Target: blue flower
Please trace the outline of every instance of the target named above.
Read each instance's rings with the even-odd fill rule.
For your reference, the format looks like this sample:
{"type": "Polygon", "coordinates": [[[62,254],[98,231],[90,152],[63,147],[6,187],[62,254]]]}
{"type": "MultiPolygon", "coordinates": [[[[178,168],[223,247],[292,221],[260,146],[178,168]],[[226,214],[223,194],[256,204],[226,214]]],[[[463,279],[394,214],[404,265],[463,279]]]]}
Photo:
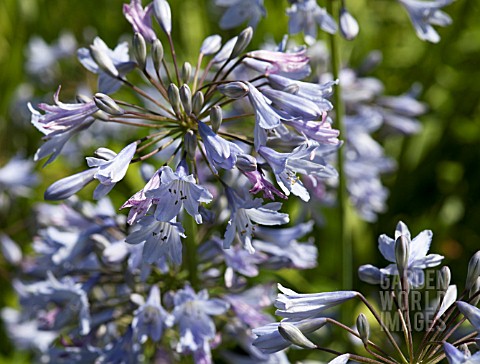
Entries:
{"type": "Polygon", "coordinates": [[[93,195],[95,199],[99,199],[103,197],[114,187],[116,183],[123,179],[126,173],[136,151],[137,143],[133,142],[125,147],[117,154],[109,150],[106,150],[107,154],[112,158],[108,160],[92,157],[87,157],[87,163],[89,167],[95,167],[96,171],[93,177],[99,181],[100,183],[95,190],[93,195]]]}
{"type": "Polygon", "coordinates": [[[311,70],[309,63],[309,59],[306,54],[306,49],[304,47],[292,52],[285,52],[265,50],[258,50],[250,52],[246,54],[247,58],[243,61],[246,65],[255,69],[263,74],[267,75],[276,74],[294,79],[302,79],[306,77],[310,74],[311,70]]]}
{"type": "Polygon", "coordinates": [[[440,41],[440,37],[433,27],[432,25],[446,26],[451,24],[452,20],[446,13],[439,9],[450,4],[454,1],[452,0],[434,0],[430,1],[408,0],[398,0],[405,8],[409,15],[418,37],[422,40],[425,40],[433,43],[437,43],[440,41]]]}
{"type": "Polygon", "coordinates": [[[169,221],[179,214],[180,210],[184,206],[187,212],[193,217],[198,224],[202,223],[202,217],[198,210],[200,203],[207,203],[211,201],[213,197],[207,189],[197,184],[193,174],[188,175],[188,169],[184,160],[178,166],[175,173],[170,167],[166,166],[160,169],[160,185],[157,189],[152,189],[146,192],[146,197],[153,198],[156,205],[156,209],[154,215],[157,220],[162,221],[169,221]]]}
{"type": "Polygon", "coordinates": [[[155,33],[152,27],[151,19],[152,11],[152,2],[144,8],[142,7],[141,0],[131,0],[130,4],[123,4],[123,12],[126,19],[132,24],[134,31],[140,33],[147,41],[152,42],[157,38],[155,33]]]}
{"type": "Polygon", "coordinates": [[[147,301],[138,308],[134,313],[134,317],[132,321],[132,327],[135,333],[138,337],[141,343],[144,343],[149,336],[153,341],[158,342],[161,338],[165,327],[170,320],[170,316],[161,305],[160,292],[157,286],[152,286],[147,301]]]}
{"type": "Polygon", "coordinates": [[[472,355],[468,352],[468,353],[463,352],[448,342],[444,342],[443,346],[446,358],[450,364],[480,364],[480,351],[472,355]]]}
{"type": "Polygon", "coordinates": [[[38,181],[37,176],[33,170],[34,169],[34,165],[32,161],[28,159],[24,159],[18,155],[9,160],[6,164],[0,167],[0,192],[0,200],[4,192],[9,195],[27,197],[31,194],[31,189],[38,181]]]}
{"type": "MultiPolygon", "coordinates": [[[[92,46],[104,57],[110,61],[120,77],[134,69],[135,65],[135,62],[131,62],[128,53],[128,44],[125,42],[119,43],[114,50],[110,50],[103,40],[96,36],[92,46]]],[[[98,91],[106,94],[110,94],[118,90],[122,84],[118,79],[107,73],[99,67],[92,57],[89,48],[80,48],[77,52],[78,59],[86,69],[99,75],[98,86],[98,91]]]]}
{"type": "Polygon", "coordinates": [[[153,264],[166,257],[171,262],[176,265],[180,265],[182,261],[182,248],[181,237],[185,238],[184,230],[180,223],[174,222],[168,222],[158,221],[152,216],[146,216],[139,221],[135,226],[136,229],[127,236],[126,242],[130,244],[136,244],[145,243],[143,249],[142,260],[149,264],[153,264]]]}
{"type": "Polygon", "coordinates": [[[287,10],[287,14],[289,17],[289,33],[293,35],[302,32],[307,36],[316,39],[317,37],[317,26],[328,33],[333,34],[337,31],[337,26],[333,18],[325,9],[320,7],[315,0],[298,0],[287,10]]]}
{"type": "Polygon", "coordinates": [[[475,329],[475,330],[480,331],[480,309],[472,305],[462,301],[458,301],[457,306],[460,311],[469,321],[475,329]]]}
{"type": "Polygon", "coordinates": [[[174,298],[174,311],[173,309],[174,323],[179,326],[180,338],[176,348],[178,353],[191,353],[206,358],[205,363],[209,363],[210,355],[210,346],[209,342],[214,339],[216,331],[214,322],[211,316],[216,316],[225,313],[230,306],[226,301],[219,299],[210,299],[206,290],[202,290],[197,294],[190,286],[186,285],[185,288],[176,292],[174,298]]]}
{"type": "Polygon", "coordinates": [[[255,27],[262,17],[266,16],[266,11],[263,5],[263,0],[216,0],[215,2],[217,6],[229,7],[223,15],[220,21],[220,27],[223,29],[230,29],[238,26],[248,20],[248,26],[255,27]]]}
{"type": "Polygon", "coordinates": [[[242,198],[237,192],[230,188],[226,188],[226,193],[232,213],[231,217],[228,223],[224,238],[223,247],[229,249],[235,237],[238,236],[244,248],[250,253],[254,253],[255,249],[252,245],[252,237],[254,229],[254,225],[251,221],[264,225],[275,225],[284,224],[289,222],[288,214],[276,212],[281,208],[281,203],[269,203],[263,206],[261,198],[252,200],[249,196],[242,198]]]}

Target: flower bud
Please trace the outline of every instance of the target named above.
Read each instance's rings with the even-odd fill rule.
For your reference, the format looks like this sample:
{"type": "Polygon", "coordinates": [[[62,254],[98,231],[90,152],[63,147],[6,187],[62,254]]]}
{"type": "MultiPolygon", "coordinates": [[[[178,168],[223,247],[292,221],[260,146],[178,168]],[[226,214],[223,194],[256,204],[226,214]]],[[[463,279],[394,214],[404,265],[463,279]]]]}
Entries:
{"type": "Polygon", "coordinates": [[[92,58],[101,70],[108,74],[109,75],[115,78],[117,78],[119,75],[118,71],[111,58],[107,56],[108,55],[101,51],[94,45],[90,45],[90,54],[92,58]]]}
{"type": "Polygon", "coordinates": [[[2,254],[6,261],[11,264],[17,265],[21,262],[22,258],[22,252],[17,243],[12,240],[9,236],[2,233],[0,233],[0,246],[2,254]]]}
{"type": "Polygon", "coordinates": [[[359,31],[359,27],[358,23],[354,17],[343,7],[342,7],[340,11],[339,22],[340,27],[340,31],[343,37],[347,40],[352,40],[358,35],[359,31]]]}
{"type": "Polygon", "coordinates": [[[371,284],[379,284],[381,283],[383,279],[383,275],[379,269],[373,265],[367,264],[368,265],[363,265],[359,267],[358,271],[358,275],[360,279],[364,282],[371,284]]]}
{"type": "Polygon", "coordinates": [[[238,99],[243,97],[248,94],[249,90],[248,86],[243,82],[239,81],[233,81],[235,82],[231,82],[217,86],[217,90],[224,95],[232,99],[238,99]]]}
{"type": "Polygon", "coordinates": [[[159,39],[155,39],[152,44],[152,48],[151,52],[152,59],[154,66],[157,71],[160,70],[162,61],[164,56],[164,51],[163,46],[160,40],[159,39]]]}
{"type": "Polygon", "coordinates": [[[157,21],[163,30],[166,34],[170,34],[172,29],[171,10],[169,4],[166,0],[153,0],[153,10],[154,16],[157,21]]]}
{"type": "Polygon", "coordinates": [[[109,96],[102,93],[96,93],[93,98],[94,101],[97,107],[101,110],[111,115],[116,115],[114,116],[122,115],[126,112],[125,111],[117,105],[117,103],[110,97],[109,96]]]}
{"type": "Polygon", "coordinates": [[[167,91],[169,100],[171,105],[172,105],[173,109],[179,118],[181,114],[180,101],[181,103],[179,90],[178,87],[174,84],[172,82],[169,86],[167,91]]]}
{"type": "Polygon", "coordinates": [[[316,319],[311,319],[304,321],[300,322],[297,326],[298,329],[302,332],[308,334],[308,333],[312,333],[316,331],[325,325],[327,322],[326,318],[314,318],[316,319]]]}
{"type": "Polygon", "coordinates": [[[62,200],[67,198],[79,191],[94,179],[94,176],[97,170],[96,168],[92,168],[59,180],[50,185],[45,192],[44,195],[45,200],[62,200]]]}
{"type": "Polygon", "coordinates": [[[194,159],[197,146],[197,139],[196,135],[192,130],[188,130],[186,134],[184,136],[184,148],[186,152],[188,157],[192,160],[194,159]]]}
{"type": "Polygon", "coordinates": [[[186,114],[189,115],[192,113],[192,101],[191,92],[189,87],[187,84],[183,84],[185,85],[182,85],[179,92],[181,101],[186,114]]]}
{"type": "MultiPolygon", "coordinates": [[[[479,276],[470,290],[469,292],[469,296],[470,298],[477,294],[480,290],[480,278],[479,276]]],[[[480,295],[476,295],[475,298],[470,301],[471,304],[476,306],[480,300],[480,295]]]]}
{"type": "Polygon", "coordinates": [[[109,149],[104,147],[101,147],[96,150],[95,149],[94,155],[97,157],[101,159],[107,160],[107,161],[111,160],[117,156],[117,153],[109,149]]]}
{"type": "Polygon", "coordinates": [[[440,277],[439,284],[440,282],[440,287],[439,287],[442,292],[446,292],[450,284],[451,280],[451,272],[448,266],[443,266],[440,271],[440,277]]]}
{"type": "Polygon", "coordinates": [[[356,323],[357,328],[360,338],[366,347],[368,345],[368,341],[370,333],[370,329],[368,321],[366,317],[362,312],[357,318],[356,323]]]}
{"type": "Polygon", "coordinates": [[[233,48],[231,55],[230,55],[229,59],[232,59],[238,56],[246,49],[249,44],[251,40],[253,35],[253,31],[252,27],[248,27],[242,31],[238,36],[237,40],[233,48]]]}
{"type": "Polygon", "coordinates": [[[408,267],[409,251],[409,242],[405,235],[401,235],[396,239],[395,246],[395,255],[397,267],[401,277],[408,267]]]}
{"type": "Polygon", "coordinates": [[[138,65],[141,69],[145,69],[146,65],[147,50],[146,43],[144,38],[141,33],[136,32],[134,35],[133,40],[133,53],[138,65]]]}
{"type": "Polygon", "coordinates": [[[257,161],[254,157],[247,154],[239,154],[238,156],[237,154],[236,166],[240,171],[245,172],[252,172],[257,170],[257,161]]]}
{"type": "Polygon", "coordinates": [[[299,346],[303,348],[312,349],[318,347],[313,343],[303,334],[301,330],[292,324],[285,322],[281,322],[278,327],[278,330],[282,337],[293,344],[299,346]]]}
{"type": "Polygon", "coordinates": [[[201,91],[197,91],[194,96],[193,98],[192,105],[193,112],[195,115],[199,115],[202,109],[204,102],[204,96],[202,92],[201,91]]]}
{"type": "Polygon", "coordinates": [[[204,40],[200,49],[200,53],[201,53],[205,55],[211,55],[216,53],[220,50],[222,38],[218,35],[211,35],[204,40]]]}
{"type": "Polygon", "coordinates": [[[465,287],[468,291],[474,285],[477,279],[480,275],[480,251],[477,251],[472,257],[469,262],[467,276],[466,283],[466,287],[465,287]]]}
{"type": "Polygon", "coordinates": [[[212,128],[212,130],[216,133],[217,133],[221,125],[223,119],[222,110],[220,106],[216,105],[210,109],[210,121],[212,128]]]}
{"type": "Polygon", "coordinates": [[[182,80],[185,84],[189,82],[191,76],[192,68],[191,64],[188,62],[184,62],[183,67],[182,65],[181,76],[182,80]]]}

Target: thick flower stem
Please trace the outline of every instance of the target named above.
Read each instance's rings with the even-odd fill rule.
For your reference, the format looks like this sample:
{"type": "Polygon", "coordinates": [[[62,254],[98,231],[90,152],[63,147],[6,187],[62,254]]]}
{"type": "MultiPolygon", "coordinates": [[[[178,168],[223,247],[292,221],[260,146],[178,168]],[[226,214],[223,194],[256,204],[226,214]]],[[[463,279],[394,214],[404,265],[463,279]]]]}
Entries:
{"type": "MultiPolygon", "coordinates": [[[[344,156],[345,152],[342,146],[338,152],[338,168],[339,178],[338,193],[339,215],[339,222],[342,257],[342,288],[349,291],[352,287],[352,267],[353,263],[352,258],[352,243],[349,224],[348,226],[348,196],[347,191],[344,161],[344,156]]],[[[340,135],[343,140],[347,140],[344,122],[344,105],[341,92],[341,85],[339,82],[335,89],[334,96],[335,114],[336,128],[340,131],[340,135]]],[[[338,34],[329,35],[331,56],[331,69],[334,80],[338,80],[340,72],[340,58],[338,40],[338,34]]],[[[329,0],[327,3],[327,11],[331,14],[337,14],[339,2],[335,0],[329,0]]]]}
{"type": "Polygon", "coordinates": [[[185,214],[184,225],[185,223],[185,232],[187,237],[185,240],[185,248],[184,257],[185,261],[188,272],[189,281],[191,286],[194,290],[198,290],[198,277],[197,246],[197,237],[198,233],[197,229],[197,225],[193,217],[188,214],[185,214]]]}

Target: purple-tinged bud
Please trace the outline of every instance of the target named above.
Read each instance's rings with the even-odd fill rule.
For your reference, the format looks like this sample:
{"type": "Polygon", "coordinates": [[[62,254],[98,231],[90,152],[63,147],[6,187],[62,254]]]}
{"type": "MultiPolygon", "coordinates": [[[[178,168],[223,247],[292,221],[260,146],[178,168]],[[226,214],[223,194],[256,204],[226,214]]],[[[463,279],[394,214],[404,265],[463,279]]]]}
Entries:
{"type": "Polygon", "coordinates": [[[163,30],[166,34],[170,34],[172,29],[171,10],[169,4],[166,0],[153,0],[153,9],[154,15],[157,21],[163,30]]]}
{"type": "Polygon", "coordinates": [[[223,115],[221,107],[217,105],[214,105],[210,110],[210,121],[212,128],[212,130],[216,133],[217,133],[221,125],[223,119],[223,115]]]}
{"type": "Polygon", "coordinates": [[[186,83],[180,87],[180,88],[179,92],[181,101],[186,114],[189,115],[192,113],[192,101],[191,92],[189,87],[186,83]]]}
{"type": "Polygon", "coordinates": [[[92,58],[96,63],[100,69],[109,75],[115,78],[119,77],[119,73],[111,58],[106,54],[100,50],[94,45],[90,45],[90,54],[92,58]]]}
{"type": "Polygon", "coordinates": [[[101,110],[111,115],[117,116],[122,115],[126,112],[124,110],[118,106],[116,102],[110,97],[107,95],[100,93],[96,93],[93,98],[94,101],[97,107],[101,110]]]}
{"type": "Polygon", "coordinates": [[[192,108],[193,112],[195,115],[199,115],[202,109],[204,102],[204,96],[202,92],[201,91],[197,91],[194,96],[193,99],[192,104],[192,108]]]}
{"type": "Polygon", "coordinates": [[[343,7],[340,10],[339,22],[340,26],[340,31],[343,37],[347,40],[353,40],[358,35],[359,31],[359,27],[358,23],[354,17],[343,7]]]}
{"type": "Polygon", "coordinates": [[[181,72],[181,78],[183,82],[185,84],[189,82],[191,76],[192,68],[191,64],[188,62],[184,62],[181,72]]]}
{"type": "Polygon", "coordinates": [[[448,266],[443,266],[440,271],[440,277],[439,284],[440,282],[440,287],[439,287],[442,292],[446,292],[450,284],[451,280],[451,272],[448,266]]]}
{"type": "Polygon", "coordinates": [[[253,28],[251,27],[247,27],[249,28],[244,29],[238,36],[237,40],[234,46],[231,54],[229,58],[232,59],[238,56],[246,49],[250,42],[253,36],[253,28]]]}
{"type": "Polygon", "coordinates": [[[181,103],[179,90],[178,88],[175,84],[171,83],[168,88],[167,92],[170,103],[172,106],[175,113],[179,118],[181,114],[180,101],[181,103]]]}
{"type": "Polygon", "coordinates": [[[231,82],[217,86],[217,90],[224,95],[232,99],[238,99],[243,97],[249,93],[249,89],[248,87],[244,82],[240,81],[233,81],[235,82],[231,82]]]}
{"type": "Polygon", "coordinates": [[[466,281],[466,290],[470,290],[475,283],[477,279],[480,275],[480,251],[477,251],[472,257],[469,262],[466,281]]]}
{"type": "Polygon", "coordinates": [[[235,164],[236,166],[240,171],[248,173],[249,172],[253,172],[257,170],[257,161],[254,157],[247,154],[239,154],[238,156],[237,154],[237,159],[235,164]]]}
{"type": "Polygon", "coordinates": [[[409,241],[405,235],[401,235],[396,239],[395,246],[395,256],[396,260],[397,268],[401,277],[402,276],[408,267],[409,251],[409,241]]]}
{"type": "Polygon", "coordinates": [[[93,169],[89,169],[73,175],[59,180],[50,185],[45,192],[44,195],[45,200],[62,200],[67,198],[78,192],[88,184],[94,180],[94,176],[97,171],[94,167],[93,169]]]}
{"type": "Polygon", "coordinates": [[[220,50],[222,38],[218,35],[211,35],[204,40],[200,49],[200,53],[201,53],[205,55],[211,55],[216,53],[220,50]]]}
{"type": "Polygon", "coordinates": [[[160,40],[159,39],[155,39],[152,44],[152,46],[151,55],[154,66],[154,68],[158,71],[160,70],[162,62],[164,55],[164,49],[162,44],[160,40]]]}
{"type": "Polygon", "coordinates": [[[359,267],[358,271],[358,275],[360,279],[364,282],[371,284],[380,284],[383,280],[383,275],[381,271],[376,267],[372,265],[368,264],[367,265],[363,265],[359,267]]]}
{"type": "Polygon", "coordinates": [[[356,323],[358,333],[360,338],[365,346],[369,345],[368,344],[369,337],[370,333],[370,329],[368,321],[366,317],[362,312],[357,318],[356,323]]]}
{"type": "Polygon", "coordinates": [[[145,40],[141,33],[135,33],[133,39],[133,53],[138,65],[141,69],[145,69],[146,65],[147,49],[145,40]]]}
{"type": "Polygon", "coordinates": [[[192,160],[196,157],[195,156],[197,145],[197,137],[195,133],[191,130],[188,130],[186,134],[184,136],[184,148],[186,152],[188,157],[192,160]]]}
{"type": "Polygon", "coordinates": [[[299,328],[292,324],[285,322],[281,322],[278,327],[278,330],[282,337],[293,344],[299,346],[303,348],[311,349],[315,349],[317,346],[306,337],[299,328]]]}

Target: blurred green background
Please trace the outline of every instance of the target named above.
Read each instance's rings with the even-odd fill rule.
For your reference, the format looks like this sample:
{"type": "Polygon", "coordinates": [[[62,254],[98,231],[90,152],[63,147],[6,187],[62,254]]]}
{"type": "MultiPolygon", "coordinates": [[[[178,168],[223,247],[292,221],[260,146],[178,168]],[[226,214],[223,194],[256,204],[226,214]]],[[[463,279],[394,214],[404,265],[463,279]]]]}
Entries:
{"type": "MultiPolygon", "coordinates": [[[[445,255],[445,263],[452,268],[453,281],[463,285],[468,259],[480,246],[480,24],[480,1],[459,0],[444,9],[453,19],[452,26],[438,29],[442,39],[439,44],[430,44],[418,40],[403,8],[394,0],[349,0],[346,5],[359,22],[361,29],[359,36],[352,42],[342,41],[342,55],[344,63],[352,67],[358,66],[371,50],[382,50],[383,62],[371,73],[385,84],[385,94],[397,95],[406,91],[416,82],[424,87],[419,99],[429,105],[429,112],[422,117],[423,131],[414,137],[390,139],[385,146],[388,154],[398,161],[398,170],[383,180],[391,192],[386,213],[379,216],[378,222],[371,224],[363,223],[356,217],[352,218],[355,248],[354,269],[363,264],[386,265],[376,248],[378,234],[385,233],[391,236],[399,219],[407,223],[413,235],[425,229],[433,229],[434,237],[431,251],[445,255]]],[[[26,47],[32,36],[40,36],[48,43],[54,42],[62,31],[71,31],[80,46],[88,46],[95,35],[99,35],[112,48],[119,39],[130,40],[131,26],[123,17],[121,0],[54,1],[50,0],[1,0],[0,8],[0,167],[19,152],[31,157],[41,142],[41,134],[30,125],[25,98],[32,97],[38,102],[42,97],[50,104],[58,84],[62,84],[62,100],[72,100],[77,90],[76,85],[81,82],[94,85],[95,81],[72,56],[61,61],[52,81],[48,83],[37,82],[25,72],[26,47]]],[[[180,59],[188,59],[194,64],[199,46],[205,36],[221,32],[224,40],[236,34],[240,28],[222,33],[217,24],[222,12],[209,0],[171,0],[175,42],[180,59]]],[[[298,289],[307,293],[340,288],[338,265],[338,243],[335,212],[326,211],[326,225],[317,229],[315,237],[319,247],[319,268],[305,273],[284,272],[278,273],[298,289]]],[[[40,162],[37,167],[41,180],[32,199],[17,199],[8,211],[0,213],[0,230],[9,233],[26,251],[35,227],[31,214],[31,203],[41,200],[46,186],[68,173],[79,171],[62,158],[42,170],[40,162]]],[[[268,16],[262,20],[255,33],[251,50],[268,39],[279,41],[287,30],[286,1],[265,0],[268,16]]],[[[11,270],[0,257],[0,306],[16,302],[10,292],[11,270]]],[[[0,339],[0,352],[3,362],[18,362],[22,356],[0,339]]],[[[355,281],[356,289],[371,289],[355,281]]]]}

